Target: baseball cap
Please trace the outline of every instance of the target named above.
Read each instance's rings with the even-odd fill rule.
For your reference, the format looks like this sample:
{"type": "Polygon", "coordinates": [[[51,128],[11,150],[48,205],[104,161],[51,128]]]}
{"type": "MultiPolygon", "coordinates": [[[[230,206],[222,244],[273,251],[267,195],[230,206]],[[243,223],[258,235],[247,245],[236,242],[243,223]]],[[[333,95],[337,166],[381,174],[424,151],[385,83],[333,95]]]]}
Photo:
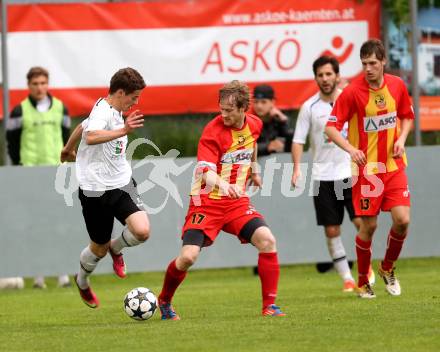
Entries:
{"type": "Polygon", "coordinates": [[[255,87],[253,93],[253,98],[256,99],[274,99],[275,96],[273,88],[269,85],[259,85],[255,87]]]}

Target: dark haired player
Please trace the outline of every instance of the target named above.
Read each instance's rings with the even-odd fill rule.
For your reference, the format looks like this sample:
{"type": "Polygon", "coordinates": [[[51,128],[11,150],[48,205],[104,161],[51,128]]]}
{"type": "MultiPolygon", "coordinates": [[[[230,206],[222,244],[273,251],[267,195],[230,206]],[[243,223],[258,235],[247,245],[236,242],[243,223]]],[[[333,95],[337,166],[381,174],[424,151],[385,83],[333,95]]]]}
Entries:
{"type": "Polygon", "coordinates": [[[372,239],[377,227],[377,217],[380,211],[387,211],[391,213],[392,225],[389,231],[385,256],[379,267],[378,273],[383,278],[389,295],[397,296],[401,294],[401,287],[394,271],[394,264],[398,258],[407,235],[410,218],[410,195],[405,170],[407,163],[404,145],[413,123],[414,114],[406,86],[402,80],[398,77],[384,73],[386,58],[384,46],[380,40],[372,39],[367,41],[361,46],[360,55],[364,75],[347,86],[337,100],[326,127],[326,132],[335,143],[350,154],[352,160],[357,166],[354,170],[357,181],[353,186],[353,203],[356,215],[361,218],[360,230],[356,240],[356,250],[358,262],[358,295],[362,298],[372,298],[376,297],[368,281],[367,275],[371,260],[371,251],[372,239]],[[348,122],[348,141],[341,135],[340,131],[346,122],[348,122]]]}
{"type": "Polygon", "coordinates": [[[75,278],[81,297],[85,304],[94,309],[99,305],[98,299],[90,287],[88,278],[95,269],[99,261],[109,252],[112,257],[115,274],[122,278],[126,276],[126,268],[121,252],[124,247],[138,246],[149,238],[150,227],[148,218],[136,189],[136,184],[132,177],[132,171],[125,154],[128,141],[127,135],[135,129],[143,126],[143,115],[137,110],[133,112],[124,120],[122,113],[137,104],[145,83],[141,75],[133,68],[125,68],[116,72],[111,79],[108,97],[97,100],[87,119],[75,129],[61,154],[61,161],[74,159],[76,142],[82,137],[76,157],[76,171],[79,184],[79,195],[85,222],[90,238],[90,244],[80,253],[80,265],[79,272],[75,278]],[[126,226],[118,238],[111,240],[114,218],[126,226]]]}
{"type": "MultiPolygon", "coordinates": [[[[292,185],[297,187],[300,174],[300,167],[303,150],[308,134],[310,143],[313,161],[312,174],[314,193],[313,199],[317,222],[318,226],[323,226],[329,253],[333,261],[333,266],[343,281],[343,292],[351,292],[355,289],[356,285],[351,273],[344,246],[341,237],[341,226],[344,216],[344,211],[347,210],[350,219],[359,231],[360,221],[355,215],[352,202],[351,179],[351,168],[350,155],[342,150],[329,139],[324,131],[325,126],[335,101],[341,92],[338,86],[340,80],[339,63],[334,57],[322,56],[314,61],[313,66],[314,78],[320,90],[304,102],[300,110],[297,121],[292,146],[292,158],[294,165],[294,171],[292,177],[292,185]]],[[[370,270],[369,282],[374,283],[374,272],[370,270]]],[[[342,129],[343,136],[347,136],[347,124],[342,129]]]]}

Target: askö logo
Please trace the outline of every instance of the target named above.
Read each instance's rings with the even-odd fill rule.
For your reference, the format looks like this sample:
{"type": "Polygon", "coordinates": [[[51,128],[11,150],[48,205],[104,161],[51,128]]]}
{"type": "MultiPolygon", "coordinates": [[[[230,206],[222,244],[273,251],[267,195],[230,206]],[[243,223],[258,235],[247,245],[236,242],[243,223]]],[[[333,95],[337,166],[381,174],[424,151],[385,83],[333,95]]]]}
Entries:
{"type": "Polygon", "coordinates": [[[319,55],[322,56],[330,56],[336,58],[340,64],[342,64],[349,58],[353,51],[354,45],[353,43],[348,43],[350,44],[346,45],[345,49],[342,49],[344,42],[343,38],[340,36],[336,36],[332,38],[332,49],[328,49],[324,51],[319,55]],[[342,50],[341,54],[335,54],[334,49],[338,51],[342,50]]]}

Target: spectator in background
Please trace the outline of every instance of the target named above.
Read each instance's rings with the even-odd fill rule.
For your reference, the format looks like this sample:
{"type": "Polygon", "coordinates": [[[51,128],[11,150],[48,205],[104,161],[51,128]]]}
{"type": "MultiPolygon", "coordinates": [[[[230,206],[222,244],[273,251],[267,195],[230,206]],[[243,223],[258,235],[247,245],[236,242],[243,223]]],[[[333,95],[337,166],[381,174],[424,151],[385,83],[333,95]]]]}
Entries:
{"type": "Polygon", "coordinates": [[[23,289],[24,287],[24,281],[22,277],[11,277],[7,278],[0,278],[0,290],[7,289],[23,289]]]}
{"type": "Polygon", "coordinates": [[[259,117],[263,122],[263,129],[257,142],[258,144],[258,156],[262,156],[280,152],[289,152],[290,150],[293,132],[289,130],[288,121],[288,117],[275,106],[275,94],[273,88],[269,85],[259,85],[254,88],[253,95],[253,113],[259,117]]]}
{"type": "MultiPolygon", "coordinates": [[[[27,79],[29,92],[28,97],[13,109],[6,127],[7,131],[8,152],[14,166],[15,165],[30,166],[59,165],[59,156],[64,144],[68,139],[70,131],[70,120],[67,109],[61,101],[48,93],[49,72],[45,69],[41,67],[32,67],[27,74],[27,79]]],[[[60,275],[58,281],[59,286],[65,287],[70,286],[69,276],[65,275],[60,275]]],[[[34,282],[34,287],[39,288],[46,288],[44,277],[36,276],[34,282]]]]}
{"type": "MultiPolygon", "coordinates": [[[[273,153],[286,152],[290,151],[293,135],[293,131],[289,131],[288,121],[288,117],[275,106],[275,93],[273,88],[269,85],[262,84],[255,86],[253,93],[253,100],[252,113],[259,117],[263,122],[263,127],[259,138],[257,142],[258,152],[258,157],[269,155],[273,153]]],[[[258,276],[258,267],[254,266],[253,269],[254,274],[258,276]]]]}

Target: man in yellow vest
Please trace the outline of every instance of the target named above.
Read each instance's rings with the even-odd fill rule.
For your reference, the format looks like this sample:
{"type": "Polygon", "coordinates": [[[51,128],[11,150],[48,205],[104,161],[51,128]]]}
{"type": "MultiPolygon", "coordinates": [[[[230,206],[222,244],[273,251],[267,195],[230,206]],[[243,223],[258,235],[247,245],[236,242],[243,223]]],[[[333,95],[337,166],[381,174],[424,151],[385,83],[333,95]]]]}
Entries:
{"type": "MultiPolygon", "coordinates": [[[[64,144],[68,139],[70,132],[70,119],[67,109],[61,101],[48,93],[49,72],[45,69],[41,67],[32,67],[27,74],[27,79],[29,91],[29,96],[13,109],[11,113],[6,127],[7,131],[8,152],[12,162],[15,165],[30,166],[59,165],[59,156],[64,144]]],[[[46,288],[43,276],[37,276],[34,281],[34,287],[39,288],[46,288]]],[[[70,286],[69,279],[67,275],[61,275],[57,283],[61,286],[70,286]]]]}

